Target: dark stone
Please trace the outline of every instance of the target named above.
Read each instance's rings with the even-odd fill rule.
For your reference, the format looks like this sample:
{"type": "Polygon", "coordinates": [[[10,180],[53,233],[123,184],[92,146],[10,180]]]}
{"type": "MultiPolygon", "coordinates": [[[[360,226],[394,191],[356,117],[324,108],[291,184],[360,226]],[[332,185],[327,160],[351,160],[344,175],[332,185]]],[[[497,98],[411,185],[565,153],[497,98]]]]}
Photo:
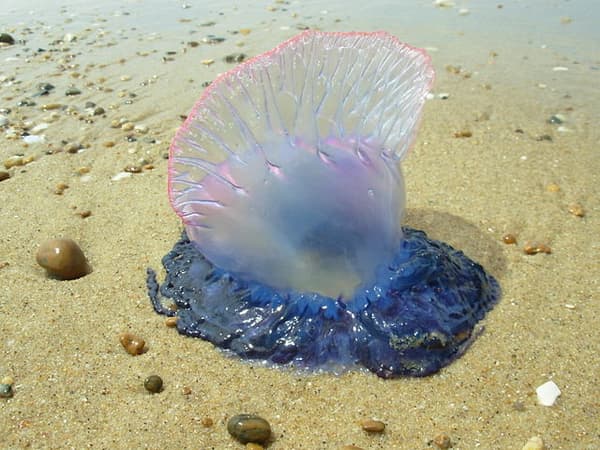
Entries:
{"type": "Polygon", "coordinates": [[[4,33],[0,33],[0,43],[8,44],[9,45],[13,45],[15,44],[15,40],[14,39],[10,34],[4,33]]]}

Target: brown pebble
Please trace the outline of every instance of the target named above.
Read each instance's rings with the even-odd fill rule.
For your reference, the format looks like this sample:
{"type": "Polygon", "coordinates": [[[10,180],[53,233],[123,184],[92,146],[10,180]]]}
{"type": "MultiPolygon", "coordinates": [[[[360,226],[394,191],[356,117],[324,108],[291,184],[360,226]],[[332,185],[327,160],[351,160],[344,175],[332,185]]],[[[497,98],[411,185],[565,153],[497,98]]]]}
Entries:
{"type": "Polygon", "coordinates": [[[69,188],[69,185],[65,183],[58,183],[55,188],[54,193],[57,195],[61,195],[63,194],[65,190],[69,188]]]}
{"type": "Polygon", "coordinates": [[[176,327],[178,318],[176,317],[168,317],[165,321],[165,325],[168,327],[172,328],[176,327]]]}
{"type": "Polygon", "coordinates": [[[182,389],[182,394],[187,396],[191,395],[192,391],[192,389],[188,386],[184,386],[182,389]]]}
{"type": "Polygon", "coordinates": [[[10,173],[6,171],[0,171],[0,181],[3,181],[10,178],[10,173]]]}
{"type": "Polygon", "coordinates": [[[585,211],[582,205],[577,203],[576,203],[569,205],[568,210],[569,213],[577,217],[584,217],[585,215],[585,211]]]}
{"type": "Polygon", "coordinates": [[[543,243],[533,242],[526,242],[523,248],[523,252],[526,254],[530,255],[534,255],[538,253],[543,253],[550,254],[552,253],[551,248],[547,245],[543,243]]]}
{"type": "Polygon", "coordinates": [[[245,444],[249,442],[259,443],[263,443],[269,440],[271,433],[270,424],[264,419],[258,416],[250,414],[240,414],[232,417],[228,420],[227,425],[228,432],[241,443],[245,444]]]}
{"type": "Polygon", "coordinates": [[[73,154],[77,153],[81,148],[82,150],[82,146],[80,143],[72,142],[67,144],[63,147],[63,151],[73,154]]]}
{"type": "Polygon", "coordinates": [[[14,156],[4,160],[3,164],[6,169],[10,169],[10,168],[18,166],[22,166],[25,164],[22,156],[14,156]]]}
{"type": "Polygon", "coordinates": [[[208,417],[204,417],[201,419],[201,423],[203,427],[209,428],[213,426],[214,424],[214,422],[212,418],[208,417]]]}
{"type": "Polygon", "coordinates": [[[341,450],[363,450],[363,448],[353,445],[344,445],[344,446],[339,449],[341,450]]]}
{"type": "Polygon", "coordinates": [[[76,212],[76,215],[78,215],[82,218],[86,218],[91,216],[92,214],[93,213],[89,210],[83,210],[85,211],[76,212]]]}
{"type": "Polygon", "coordinates": [[[60,109],[64,106],[63,105],[56,103],[51,103],[49,104],[44,104],[39,108],[43,111],[55,110],[60,109]]]}
{"type": "Polygon", "coordinates": [[[36,260],[40,266],[44,267],[49,275],[64,280],[70,280],[82,277],[90,272],[90,267],[82,251],[74,240],[61,238],[49,240],[40,245],[36,255],[36,260]]]}
{"type": "Polygon", "coordinates": [[[128,353],[135,356],[144,353],[145,349],[145,340],[131,333],[126,332],[119,335],[119,340],[121,344],[128,353]]]}
{"type": "Polygon", "coordinates": [[[76,172],[79,175],[83,175],[89,173],[91,169],[88,167],[84,166],[77,169],[76,172]]]}
{"type": "Polygon", "coordinates": [[[360,422],[361,427],[365,431],[375,433],[380,433],[384,431],[385,429],[385,423],[381,421],[372,419],[365,419],[360,422]]]}
{"type": "Polygon", "coordinates": [[[139,166],[133,165],[129,165],[122,169],[126,172],[133,173],[140,173],[142,172],[142,168],[139,166]]]}
{"type": "Polygon", "coordinates": [[[472,137],[472,132],[468,130],[462,130],[455,132],[454,135],[455,138],[467,138],[472,137]]]}
{"type": "Polygon", "coordinates": [[[102,145],[107,148],[110,148],[115,146],[115,142],[113,141],[107,141],[102,144],[102,145]]]}
{"type": "Polygon", "coordinates": [[[517,243],[517,239],[515,235],[510,233],[507,233],[502,236],[502,241],[506,244],[515,244],[517,243]]]}
{"type": "Polygon", "coordinates": [[[449,436],[443,433],[441,433],[434,437],[433,442],[436,447],[440,449],[449,449],[452,445],[451,440],[449,436]]]}

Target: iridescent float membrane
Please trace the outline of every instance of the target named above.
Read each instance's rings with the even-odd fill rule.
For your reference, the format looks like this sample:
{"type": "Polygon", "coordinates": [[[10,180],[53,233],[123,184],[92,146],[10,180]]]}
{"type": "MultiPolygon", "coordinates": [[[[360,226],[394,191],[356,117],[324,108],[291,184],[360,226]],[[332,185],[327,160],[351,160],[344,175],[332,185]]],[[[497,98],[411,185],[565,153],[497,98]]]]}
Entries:
{"type": "Polygon", "coordinates": [[[169,198],[187,231],[163,261],[168,276],[160,287],[149,268],[148,287],[154,307],[159,313],[178,316],[177,327],[182,334],[201,337],[244,358],[303,368],[339,371],[361,365],[385,378],[403,375],[423,376],[436,371],[462,353],[475,325],[500,295],[498,284],[478,265],[446,244],[428,239],[423,232],[401,227],[405,198],[404,183],[399,163],[414,143],[422,107],[435,75],[426,52],[406,45],[387,33],[332,33],[307,31],[225,73],[208,87],[172,141],[169,163],[169,198]],[[177,310],[164,306],[163,299],[172,299],[177,310]]]}

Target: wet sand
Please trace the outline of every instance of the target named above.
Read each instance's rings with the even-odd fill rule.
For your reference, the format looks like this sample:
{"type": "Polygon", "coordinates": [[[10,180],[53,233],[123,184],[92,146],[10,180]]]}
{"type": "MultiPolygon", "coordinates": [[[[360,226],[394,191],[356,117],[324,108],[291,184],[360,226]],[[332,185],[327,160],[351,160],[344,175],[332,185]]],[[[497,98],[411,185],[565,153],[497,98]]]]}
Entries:
{"type": "Polygon", "coordinates": [[[11,178],[0,182],[2,245],[0,256],[0,377],[13,377],[14,397],[0,400],[0,448],[174,448],[231,449],[244,448],[227,434],[225,423],[234,413],[251,412],[268,419],[273,429],[272,449],[336,449],[352,444],[365,449],[428,449],[439,432],[450,436],[454,449],[520,449],[532,435],[542,437],[548,449],[592,449],[598,447],[599,304],[599,128],[598,59],[569,59],[559,52],[503,54],[497,46],[463,59],[447,48],[430,49],[438,76],[431,101],[427,102],[416,146],[403,164],[408,194],[407,223],[466,252],[499,279],[504,296],[482,323],[484,329],[464,356],[435,375],[421,379],[382,380],[369,373],[303,375],[249,364],[224,355],[207,342],[181,336],[153,311],[146,293],[145,268],[161,268],[160,261],[179,237],[182,225],[167,203],[165,155],[174,132],[202,91],[202,84],[232,66],[221,59],[234,51],[252,56],[295,34],[297,24],[331,30],[349,30],[363,24],[342,14],[306,14],[295,4],[269,12],[267,3],[252,17],[235,8],[215,9],[199,18],[182,9],[174,15],[179,32],[157,34],[132,20],[144,5],[135,2],[110,11],[76,15],[65,9],[51,26],[31,19],[0,30],[28,42],[0,48],[0,106],[9,123],[0,129],[0,162],[19,154],[34,161],[7,169],[11,178]],[[69,237],[80,243],[94,272],[74,281],[50,280],[34,261],[38,244],[53,237],[69,237]],[[149,351],[135,358],[124,351],[117,336],[127,331],[145,338],[149,351]],[[552,379],[563,393],[551,408],[538,405],[534,388],[552,379]],[[387,424],[384,434],[366,434],[357,423],[364,418],[378,418],[387,424]],[[142,381],[150,374],[160,374],[166,386],[159,395],[145,392],[142,381]],[[551,254],[524,255],[523,247],[528,240],[543,243],[553,249],[551,254]],[[40,82],[56,86],[48,95],[34,97],[40,82]],[[209,33],[227,38],[223,43],[211,45],[201,42],[209,33]],[[106,109],[104,114],[88,116],[86,101],[106,109]],[[44,135],[43,142],[26,144],[20,134],[44,135]],[[114,181],[114,176],[135,165],[142,171],[114,181]],[[585,217],[577,217],[568,211],[574,203],[584,207],[585,217]],[[505,232],[517,236],[516,246],[502,243],[505,232]],[[505,74],[523,70],[533,75],[510,79],[505,74]],[[80,95],[65,96],[71,84],[82,91],[80,95]],[[123,130],[119,121],[138,125],[138,130],[123,130]],[[70,154],[68,144],[81,144],[81,150],[70,154]],[[55,193],[58,183],[68,184],[61,196],[55,193]],[[16,106],[26,98],[37,103],[33,106],[16,106]],[[547,123],[557,113],[563,124],[547,123]],[[59,108],[43,111],[43,105],[60,104],[59,108]],[[471,137],[454,137],[467,130],[471,137]],[[31,131],[44,122],[47,129],[31,131]]]}

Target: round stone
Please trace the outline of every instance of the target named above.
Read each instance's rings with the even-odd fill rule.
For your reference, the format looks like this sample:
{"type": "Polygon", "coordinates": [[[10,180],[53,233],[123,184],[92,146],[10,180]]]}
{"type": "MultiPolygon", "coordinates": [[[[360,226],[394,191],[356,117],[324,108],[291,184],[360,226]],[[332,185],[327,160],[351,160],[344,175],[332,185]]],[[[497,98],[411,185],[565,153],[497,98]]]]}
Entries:
{"type": "Polygon", "coordinates": [[[239,414],[230,418],[227,424],[228,432],[235,438],[242,443],[245,444],[249,442],[258,443],[264,443],[270,438],[271,434],[270,424],[264,419],[259,416],[250,414],[239,414]]]}
{"type": "Polygon", "coordinates": [[[64,280],[70,280],[82,277],[90,272],[90,268],[83,252],[76,242],[70,239],[61,238],[45,241],[39,248],[36,255],[36,260],[39,265],[46,269],[49,276],[64,280]]]}
{"type": "Polygon", "coordinates": [[[157,375],[151,375],[146,378],[144,382],[144,386],[147,391],[151,393],[157,393],[161,391],[163,386],[163,381],[161,377],[157,375]]]}

